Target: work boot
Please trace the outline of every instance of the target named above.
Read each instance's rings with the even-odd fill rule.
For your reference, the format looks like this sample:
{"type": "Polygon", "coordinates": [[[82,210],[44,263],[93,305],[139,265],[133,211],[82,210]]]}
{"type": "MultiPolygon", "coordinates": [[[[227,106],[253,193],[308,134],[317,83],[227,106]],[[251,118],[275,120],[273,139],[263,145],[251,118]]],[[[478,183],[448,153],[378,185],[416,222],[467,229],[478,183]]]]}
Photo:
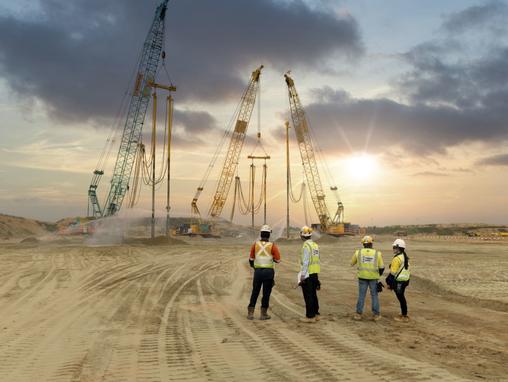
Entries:
{"type": "Polygon", "coordinates": [[[355,313],[354,317],[353,315],[353,320],[357,321],[361,321],[363,318],[362,314],[358,313],[355,313]]]}
{"type": "Polygon", "coordinates": [[[317,314],[314,319],[315,319],[316,322],[320,321],[321,319],[319,314],[317,314]]]}
{"type": "Polygon", "coordinates": [[[316,323],[315,318],[302,317],[304,318],[300,318],[299,321],[303,323],[316,323]]]}
{"type": "Polygon", "coordinates": [[[260,320],[266,320],[271,319],[271,316],[267,314],[267,312],[268,308],[261,308],[261,311],[260,320]]]}
{"type": "Polygon", "coordinates": [[[406,315],[400,315],[395,317],[394,316],[394,320],[398,322],[402,322],[406,323],[409,322],[409,317],[406,315]]]}
{"type": "Polygon", "coordinates": [[[254,318],[254,312],[255,308],[253,307],[248,307],[248,311],[247,318],[249,320],[253,320],[254,318]]]}
{"type": "Polygon", "coordinates": [[[372,319],[374,320],[372,321],[376,321],[375,322],[381,319],[381,315],[379,314],[375,315],[374,315],[372,319]]]}

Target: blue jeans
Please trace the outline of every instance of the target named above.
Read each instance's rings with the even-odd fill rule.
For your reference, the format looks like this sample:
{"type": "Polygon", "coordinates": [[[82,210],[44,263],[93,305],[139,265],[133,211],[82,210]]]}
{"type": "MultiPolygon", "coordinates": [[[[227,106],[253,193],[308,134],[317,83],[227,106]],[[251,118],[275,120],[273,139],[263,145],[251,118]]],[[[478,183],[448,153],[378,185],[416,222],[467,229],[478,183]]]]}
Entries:
{"type": "Polygon", "coordinates": [[[371,280],[359,279],[359,292],[356,310],[357,314],[362,314],[366,296],[367,288],[369,288],[371,296],[372,304],[372,311],[374,315],[380,315],[380,309],[378,296],[377,287],[378,280],[371,280]]]}

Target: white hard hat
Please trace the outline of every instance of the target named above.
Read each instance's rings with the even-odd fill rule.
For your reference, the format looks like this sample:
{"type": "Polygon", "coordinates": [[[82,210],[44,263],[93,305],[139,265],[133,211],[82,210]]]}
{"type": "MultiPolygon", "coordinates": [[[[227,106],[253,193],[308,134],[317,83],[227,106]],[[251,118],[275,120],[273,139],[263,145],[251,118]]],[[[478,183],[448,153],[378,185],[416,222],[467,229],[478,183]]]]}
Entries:
{"type": "Polygon", "coordinates": [[[405,249],[406,248],[406,244],[404,240],[400,239],[397,239],[393,242],[392,247],[397,247],[405,249]]]}
{"type": "Polygon", "coordinates": [[[374,240],[373,239],[371,236],[367,235],[363,237],[361,241],[362,244],[372,244],[374,240]]]}
{"type": "Polygon", "coordinates": [[[265,232],[272,233],[272,230],[270,226],[268,225],[263,225],[260,230],[260,232],[265,232]]]}
{"type": "Polygon", "coordinates": [[[313,229],[307,226],[303,226],[301,229],[300,234],[301,236],[306,237],[311,237],[312,235],[313,229]]]}

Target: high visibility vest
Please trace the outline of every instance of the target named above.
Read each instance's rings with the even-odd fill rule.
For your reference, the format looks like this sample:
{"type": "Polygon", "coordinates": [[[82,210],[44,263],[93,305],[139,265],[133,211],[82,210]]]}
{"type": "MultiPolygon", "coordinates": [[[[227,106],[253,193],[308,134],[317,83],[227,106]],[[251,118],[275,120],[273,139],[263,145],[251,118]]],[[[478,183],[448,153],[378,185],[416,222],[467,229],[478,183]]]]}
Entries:
{"type": "Polygon", "coordinates": [[[378,251],[371,248],[363,248],[356,251],[357,259],[357,267],[358,271],[357,275],[359,279],[376,280],[380,278],[379,272],[378,261],[379,255],[378,251]]]}
{"type": "Polygon", "coordinates": [[[254,268],[274,268],[274,263],[273,259],[272,250],[273,243],[269,242],[261,241],[257,241],[255,245],[255,251],[254,268]]]}
{"type": "Polygon", "coordinates": [[[396,281],[401,281],[399,282],[407,281],[410,279],[410,275],[409,266],[407,270],[404,267],[404,256],[405,255],[401,254],[396,256],[400,261],[400,267],[395,274],[396,278],[396,281]]]}
{"type": "Polygon", "coordinates": [[[304,255],[304,250],[306,246],[310,254],[310,258],[308,270],[309,275],[314,274],[320,273],[320,256],[318,244],[310,240],[306,240],[302,247],[300,261],[300,265],[304,264],[303,263],[304,255]]]}

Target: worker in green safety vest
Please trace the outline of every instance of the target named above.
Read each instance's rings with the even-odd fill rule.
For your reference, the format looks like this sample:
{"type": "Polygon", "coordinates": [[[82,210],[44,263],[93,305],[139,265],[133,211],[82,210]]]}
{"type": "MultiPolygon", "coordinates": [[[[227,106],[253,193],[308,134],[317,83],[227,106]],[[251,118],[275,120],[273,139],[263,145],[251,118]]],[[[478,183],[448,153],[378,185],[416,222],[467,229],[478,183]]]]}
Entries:
{"type": "Polygon", "coordinates": [[[351,265],[357,265],[357,272],[359,293],[356,308],[356,313],[352,318],[356,320],[363,320],[363,311],[367,290],[370,289],[371,301],[372,306],[373,320],[376,321],[381,318],[379,301],[378,296],[378,281],[384,270],[384,265],[381,252],[373,248],[373,238],[370,236],[364,236],[362,239],[363,248],[356,250],[352,258],[351,265]]]}
{"type": "Polygon", "coordinates": [[[299,279],[299,284],[302,288],[303,295],[306,307],[306,317],[302,319],[302,322],[308,323],[312,323],[320,320],[319,305],[317,294],[317,292],[320,288],[320,282],[318,276],[320,272],[320,253],[318,244],[312,241],[312,228],[305,226],[300,230],[300,236],[304,243],[301,250],[299,261],[300,266],[299,279]]]}
{"type": "Polygon", "coordinates": [[[390,273],[386,279],[388,287],[394,291],[400,304],[401,312],[399,316],[394,317],[394,321],[405,322],[409,322],[407,303],[405,296],[405,290],[409,283],[410,278],[409,263],[409,258],[406,253],[406,244],[404,240],[397,238],[392,245],[394,256],[390,265],[390,273]]]}

